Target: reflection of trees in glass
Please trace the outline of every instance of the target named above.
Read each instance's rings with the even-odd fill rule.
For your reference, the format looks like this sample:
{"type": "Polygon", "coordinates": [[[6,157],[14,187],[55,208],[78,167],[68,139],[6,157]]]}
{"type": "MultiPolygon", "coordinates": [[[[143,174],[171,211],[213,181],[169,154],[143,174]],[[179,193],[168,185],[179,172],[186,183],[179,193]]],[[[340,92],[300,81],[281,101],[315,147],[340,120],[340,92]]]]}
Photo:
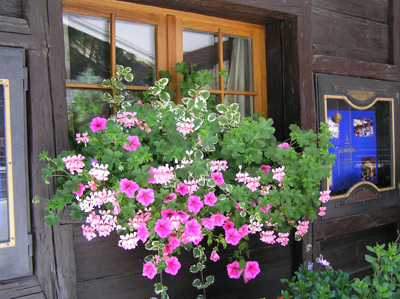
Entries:
{"type": "MultiPolygon", "coordinates": [[[[78,131],[81,126],[89,122],[94,117],[99,114],[103,117],[108,117],[110,114],[110,108],[108,104],[102,100],[102,97],[104,92],[100,90],[86,89],[67,89],[67,101],[69,125],[69,129],[73,135],[78,131]]],[[[91,68],[87,68],[77,79],[81,82],[90,84],[101,80],[99,76],[96,76],[91,68]]]]}
{"type": "Polygon", "coordinates": [[[109,43],[96,38],[82,31],[69,27],[68,26],[70,62],[70,77],[73,81],[83,83],[89,83],[80,81],[79,80],[79,76],[89,68],[93,69],[93,73],[97,75],[98,81],[90,83],[101,83],[102,79],[108,78],[110,75],[110,47],[109,43]]]}
{"type": "Polygon", "coordinates": [[[154,75],[155,77],[155,65],[149,61],[129,52],[117,47],[116,50],[116,58],[117,64],[121,65],[125,67],[132,67],[132,73],[134,76],[134,80],[130,83],[126,83],[126,85],[145,86],[152,86],[155,80],[154,75]]]}

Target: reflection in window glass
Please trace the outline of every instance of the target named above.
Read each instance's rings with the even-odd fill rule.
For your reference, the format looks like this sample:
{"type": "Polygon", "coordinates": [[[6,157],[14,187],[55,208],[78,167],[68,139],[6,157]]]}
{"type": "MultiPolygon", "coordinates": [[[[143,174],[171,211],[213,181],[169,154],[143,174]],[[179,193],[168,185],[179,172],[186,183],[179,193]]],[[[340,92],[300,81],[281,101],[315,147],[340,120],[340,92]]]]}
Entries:
{"type": "Polygon", "coordinates": [[[253,96],[241,95],[225,95],[225,105],[229,106],[230,104],[235,103],[239,103],[239,111],[241,115],[241,118],[246,117],[252,116],[254,112],[253,103],[253,96]]]}
{"type": "Polygon", "coordinates": [[[112,109],[109,104],[103,101],[102,98],[105,91],[104,90],[88,89],[78,89],[68,88],[67,91],[68,122],[69,126],[69,131],[74,134],[79,131],[80,127],[90,122],[95,115],[92,111],[97,111],[100,113],[96,116],[107,118],[110,116],[112,109]],[[94,109],[94,105],[98,105],[99,109],[94,109]],[[81,109],[85,105],[87,109],[81,109]]]}
{"type": "Polygon", "coordinates": [[[105,79],[110,77],[110,64],[109,21],[108,19],[65,13],[63,15],[65,52],[66,80],[68,82],[95,84],[99,84],[105,79]]]}
{"type": "Polygon", "coordinates": [[[9,232],[8,205],[7,190],[6,167],[6,159],[5,136],[5,125],[4,102],[4,88],[2,84],[0,84],[0,191],[1,189],[0,196],[0,242],[5,242],[9,241],[9,232]]]}
{"type": "Polygon", "coordinates": [[[119,20],[116,20],[116,63],[125,67],[131,67],[134,78],[133,83],[123,82],[127,85],[144,86],[151,86],[154,82],[156,78],[156,66],[155,59],[156,55],[155,34],[155,25],[142,24],[119,20]]]}
{"type": "Polygon", "coordinates": [[[329,187],[331,191],[331,195],[340,195],[344,194],[354,185],[361,182],[369,182],[381,189],[393,186],[392,173],[392,130],[391,107],[391,101],[377,101],[371,108],[364,110],[356,109],[349,105],[347,101],[340,99],[327,98],[327,120],[332,136],[330,140],[334,146],[329,151],[337,156],[336,164],[330,168],[332,172],[329,182],[329,187]]]}
{"type": "MultiPolygon", "coordinates": [[[[211,72],[213,76],[218,75],[219,69],[218,46],[218,35],[211,33],[198,32],[186,30],[183,30],[183,59],[187,64],[190,71],[190,63],[197,64],[195,70],[207,69],[211,72]]],[[[208,86],[202,87],[205,89],[219,89],[219,80],[218,76],[217,76],[213,86],[208,86]]]]}

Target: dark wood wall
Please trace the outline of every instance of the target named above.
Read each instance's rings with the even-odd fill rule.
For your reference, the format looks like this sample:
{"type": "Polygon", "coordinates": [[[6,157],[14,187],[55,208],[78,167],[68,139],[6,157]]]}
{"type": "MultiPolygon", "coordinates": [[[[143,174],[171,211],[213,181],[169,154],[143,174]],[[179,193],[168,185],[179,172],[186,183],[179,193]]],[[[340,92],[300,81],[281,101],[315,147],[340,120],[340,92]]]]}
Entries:
{"type": "MultiPolygon", "coordinates": [[[[369,78],[398,82],[400,57],[400,2],[393,0],[334,0],[291,1],[283,0],[201,0],[126,0],[133,2],[240,20],[265,25],[266,32],[268,108],[277,128],[277,137],[281,140],[288,136],[288,124],[297,123],[304,129],[317,129],[317,119],[313,74],[322,73],[369,78]]],[[[38,160],[39,153],[46,149],[53,156],[67,147],[67,127],[63,61],[64,55],[61,13],[61,0],[23,0],[13,1],[1,0],[0,5],[0,46],[18,47],[26,50],[27,65],[29,69],[29,89],[27,95],[27,115],[29,138],[29,171],[31,196],[51,197],[55,185],[45,185],[41,179],[42,164],[38,160]]],[[[81,234],[79,222],[74,221],[65,216],[61,225],[54,229],[49,229],[43,219],[45,213],[42,204],[31,206],[32,228],[34,239],[34,274],[38,277],[47,298],[151,298],[153,281],[141,276],[143,257],[147,254],[142,247],[133,251],[125,251],[117,246],[116,236],[109,238],[97,238],[88,243],[81,234]]],[[[212,272],[216,277],[216,283],[207,290],[209,298],[276,298],[281,288],[280,278],[289,278],[300,261],[313,258],[320,253],[330,260],[333,266],[351,272],[353,276],[361,276],[369,271],[364,261],[365,245],[393,240],[396,236],[397,223],[400,219],[400,210],[396,207],[385,209],[377,209],[363,214],[319,222],[315,224],[303,243],[292,242],[286,247],[264,245],[253,239],[251,257],[260,262],[262,273],[248,284],[228,279],[225,266],[228,257],[231,253],[229,249],[221,254],[221,261],[215,264],[208,262],[206,273],[212,272]],[[309,243],[314,244],[314,256],[305,253],[304,246],[309,243]]],[[[188,268],[194,261],[188,253],[181,256],[183,266],[178,277],[164,276],[164,282],[170,289],[171,298],[191,298],[200,293],[190,284],[196,276],[189,273],[188,268]]]]}

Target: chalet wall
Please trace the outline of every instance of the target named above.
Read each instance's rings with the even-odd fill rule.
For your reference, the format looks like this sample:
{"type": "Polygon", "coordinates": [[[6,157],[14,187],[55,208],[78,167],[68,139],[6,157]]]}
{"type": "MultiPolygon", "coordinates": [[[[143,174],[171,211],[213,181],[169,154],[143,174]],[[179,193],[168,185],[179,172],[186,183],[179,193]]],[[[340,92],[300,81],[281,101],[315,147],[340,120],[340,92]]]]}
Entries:
{"type": "MultiPolygon", "coordinates": [[[[310,1],[262,0],[201,0],[127,0],[125,1],[165,7],[251,22],[266,25],[267,43],[268,98],[269,116],[273,117],[277,126],[277,137],[282,140],[288,134],[287,126],[295,122],[305,129],[316,129],[317,123],[313,73],[326,73],[394,81],[399,82],[400,44],[400,1],[381,0],[369,1],[367,6],[364,0],[314,0],[310,1]]],[[[30,176],[30,191],[32,196],[50,197],[54,193],[53,185],[44,185],[41,179],[41,170],[44,164],[38,161],[38,154],[45,149],[54,155],[67,147],[67,125],[64,83],[63,48],[61,17],[61,0],[0,0],[0,46],[25,48],[29,72],[29,90],[27,96],[28,109],[30,176]]],[[[104,239],[98,238],[88,242],[81,236],[80,223],[66,219],[57,229],[49,229],[43,219],[45,212],[42,204],[31,207],[35,249],[34,256],[34,273],[38,277],[47,298],[133,298],[151,297],[153,282],[141,276],[143,257],[147,254],[143,248],[132,251],[125,251],[117,246],[116,236],[104,239]]],[[[210,298],[275,298],[282,287],[279,278],[289,278],[301,259],[312,259],[322,252],[335,268],[342,267],[357,276],[362,276],[369,271],[364,262],[365,246],[395,240],[400,213],[391,213],[387,210],[378,210],[365,214],[315,223],[303,244],[291,242],[284,249],[278,245],[264,246],[257,240],[252,240],[251,258],[258,260],[263,271],[256,279],[246,284],[228,279],[225,266],[230,251],[223,251],[220,262],[214,264],[209,261],[206,270],[216,275],[216,283],[207,290],[210,298]],[[305,253],[304,247],[308,242],[314,245],[314,256],[305,253]],[[361,219],[374,219],[367,223],[361,219]]],[[[183,266],[177,278],[165,274],[164,281],[169,287],[171,298],[193,298],[198,292],[191,284],[195,275],[189,274],[188,268],[193,262],[192,257],[184,253],[181,259],[183,266]]]]}

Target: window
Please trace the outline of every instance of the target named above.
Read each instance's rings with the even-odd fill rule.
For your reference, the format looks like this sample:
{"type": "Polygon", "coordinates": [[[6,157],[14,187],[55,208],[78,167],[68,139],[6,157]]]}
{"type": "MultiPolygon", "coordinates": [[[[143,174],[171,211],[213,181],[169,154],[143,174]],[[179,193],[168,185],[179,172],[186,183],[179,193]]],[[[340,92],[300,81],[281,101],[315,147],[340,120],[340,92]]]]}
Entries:
{"type": "MultiPolygon", "coordinates": [[[[220,103],[238,102],[243,115],[250,115],[254,112],[262,112],[267,116],[266,87],[265,32],[262,26],[159,8],[115,1],[97,1],[95,7],[91,1],[77,0],[63,0],[66,56],[67,98],[70,104],[77,97],[88,98],[92,101],[101,101],[101,94],[104,90],[101,84],[102,80],[115,75],[116,64],[132,67],[135,80],[125,88],[132,98],[140,98],[141,94],[158,79],[160,70],[168,70],[173,76],[172,81],[179,81],[181,75],[173,73],[176,63],[183,61],[196,64],[198,69],[207,69],[216,75],[221,69],[226,69],[230,75],[226,78],[218,77],[214,86],[206,86],[220,103]]],[[[77,115],[78,111],[73,111],[73,105],[69,105],[69,113],[72,118],[77,115]]],[[[102,106],[102,113],[107,117],[107,106],[102,106]]],[[[179,99],[179,87],[177,91],[179,99]]]]}

